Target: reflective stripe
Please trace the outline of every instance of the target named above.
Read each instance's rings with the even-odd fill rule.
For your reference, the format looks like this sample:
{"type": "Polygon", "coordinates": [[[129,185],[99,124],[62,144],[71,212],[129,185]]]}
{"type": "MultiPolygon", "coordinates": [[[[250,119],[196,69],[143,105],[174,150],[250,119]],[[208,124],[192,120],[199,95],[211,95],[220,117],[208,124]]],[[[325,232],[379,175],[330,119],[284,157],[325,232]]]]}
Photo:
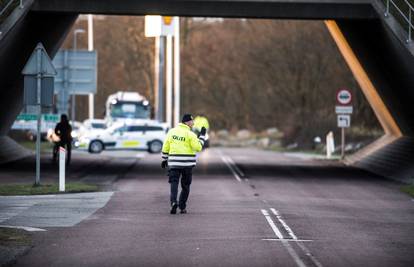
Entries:
{"type": "Polygon", "coordinates": [[[172,163],[168,162],[168,166],[171,167],[178,166],[185,167],[190,166],[194,166],[197,164],[194,162],[170,162],[172,163]]]}
{"type": "Polygon", "coordinates": [[[192,160],[171,160],[167,161],[170,163],[171,162],[194,162],[195,164],[196,160],[194,159],[192,160]]]}
{"type": "Polygon", "coordinates": [[[169,154],[169,156],[184,157],[194,157],[197,155],[193,154],[169,154]]]}
{"type": "Polygon", "coordinates": [[[179,157],[175,156],[171,156],[170,155],[169,160],[195,160],[196,158],[195,156],[191,157],[185,156],[187,157],[179,157]]]}
{"type": "Polygon", "coordinates": [[[174,155],[169,155],[168,162],[168,166],[173,167],[182,167],[195,166],[196,164],[196,155],[187,155],[189,154],[183,155],[176,154],[174,155]]]}

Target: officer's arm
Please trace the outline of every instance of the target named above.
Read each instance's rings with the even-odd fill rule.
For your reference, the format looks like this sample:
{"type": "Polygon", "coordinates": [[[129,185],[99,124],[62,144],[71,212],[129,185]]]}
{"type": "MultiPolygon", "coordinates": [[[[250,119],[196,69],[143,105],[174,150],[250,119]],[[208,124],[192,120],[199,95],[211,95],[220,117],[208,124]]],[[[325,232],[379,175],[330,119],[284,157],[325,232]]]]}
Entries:
{"type": "Polygon", "coordinates": [[[164,160],[168,160],[168,158],[170,147],[170,132],[168,132],[167,137],[166,136],[165,140],[163,144],[162,151],[162,159],[164,160]]]}
{"type": "Polygon", "coordinates": [[[204,139],[200,137],[201,138],[197,138],[197,136],[192,132],[190,132],[190,140],[191,146],[193,151],[198,152],[200,152],[201,151],[204,144],[204,139]]]}

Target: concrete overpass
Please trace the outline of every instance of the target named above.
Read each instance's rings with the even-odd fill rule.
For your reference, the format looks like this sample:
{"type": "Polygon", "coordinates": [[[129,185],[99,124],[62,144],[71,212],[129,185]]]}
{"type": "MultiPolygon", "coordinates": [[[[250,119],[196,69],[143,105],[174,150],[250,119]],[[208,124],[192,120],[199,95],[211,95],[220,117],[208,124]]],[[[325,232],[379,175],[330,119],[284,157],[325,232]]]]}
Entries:
{"type": "Polygon", "coordinates": [[[33,7],[33,11],[76,13],[87,13],[117,15],[146,15],[150,14],[167,15],[218,17],[268,18],[289,19],[325,19],[329,18],[334,19],[364,19],[377,17],[377,13],[372,8],[370,0],[303,0],[299,1],[295,0],[199,0],[142,0],[138,1],[130,0],[106,0],[102,1],[96,0],[65,0],[61,1],[57,0],[38,0],[33,7]]]}
{"type": "Polygon", "coordinates": [[[144,15],[149,14],[191,16],[230,17],[284,19],[317,19],[330,20],[325,23],[368,99],[386,133],[385,137],[358,155],[350,159],[349,163],[378,172],[383,175],[393,177],[404,177],[414,173],[414,110],[411,105],[414,99],[414,66],[413,45],[405,43],[401,35],[401,28],[392,16],[385,18],[383,1],[377,0],[221,0],[54,0],[26,0],[22,9],[15,10],[9,18],[0,25],[0,66],[0,71],[3,75],[0,81],[0,137],[5,135],[22,107],[22,78],[20,73],[23,66],[37,42],[42,42],[50,54],[54,55],[63,41],[67,33],[79,14],[86,13],[116,15],[144,15]]]}

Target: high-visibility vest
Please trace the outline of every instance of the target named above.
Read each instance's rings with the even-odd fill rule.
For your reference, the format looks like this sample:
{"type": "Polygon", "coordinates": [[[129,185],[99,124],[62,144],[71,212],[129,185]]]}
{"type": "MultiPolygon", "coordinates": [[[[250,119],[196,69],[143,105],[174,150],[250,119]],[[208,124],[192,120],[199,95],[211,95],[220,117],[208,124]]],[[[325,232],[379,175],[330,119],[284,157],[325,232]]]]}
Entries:
{"type": "Polygon", "coordinates": [[[162,152],[162,156],[163,160],[168,160],[168,164],[169,168],[179,168],[194,167],[196,164],[196,152],[202,151],[202,146],[204,145],[204,141],[203,137],[198,138],[195,133],[191,131],[190,127],[180,122],[179,125],[168,132],[165,140],[163,144],[162,152]]]}
{"type": "Polygon", "coordinates": [[[202,116],[198,116],[196,117],[195,117],[194,121],[194,125],[193,127],[199,131],[200,131],[202,127],[205,127],[207,131],[209,128],[209,123],[206,117],[202,116]]]}

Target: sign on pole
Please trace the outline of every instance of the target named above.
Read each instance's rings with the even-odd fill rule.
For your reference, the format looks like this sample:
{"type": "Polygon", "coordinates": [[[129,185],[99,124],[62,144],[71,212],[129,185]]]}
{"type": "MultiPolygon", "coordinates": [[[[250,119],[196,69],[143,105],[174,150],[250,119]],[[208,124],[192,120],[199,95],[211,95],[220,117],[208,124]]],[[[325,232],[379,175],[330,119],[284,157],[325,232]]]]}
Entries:
{"type": "Polygon", "coordinates": [[[335,109],[336,113],[339,114],[352,114],[353,112],[353,107],[351,106],[336,106],[335,109]]]}
{"type": "Polygon", "coordinates": [[[54,85],[56,94],[58,95],[57,100],[57,109],[59,114],[68,114],[69,101],[70,95],[88,95],[95,94],[97,90],[97,51],[75,50],[77,51],[69,50],[60,50],[55,56],[52,63],[55,65],[57,72],[54,85]]]}
{"type": "Polygon", "coordinates": [[[31,55],[24,68],[23,69],[22,73],[24,76],[24,105],[34,105],[51,106],[53,103],[53,85],[54,77],[57,73],[49,57],[42,44],[40,42],[31,55]],[[38,59],[37,53],[39,53],[39,57],[38,59]],[[39,88],[40,92],[37,92],[39,88]],[[39,70],[36,69],[39,67],[39,70]]]}
{"type": "Polygon", "coordinates": [[[351,123],[351,119],[350,115],[338,115],[337,118],[337,123],[339,128],[349,128],[351,123]]]}
{"type": "Polygon", "coordinates": [[[177,27],[178,23],[178,17],[164,16],[156,16],[148,15],[150,16],[145,16],[145,36],[148,37],[170,36],[174,36],[175,32],[175,27],[177,27]]]}
{"type": "Polygon", "coordinates": [[[55,66],[57,71],[57,75],[55,79],[55,93],[58,94],[61,90],[65,90],[71,94],[82,95],[96,94],[97,90],[97,55],[96,51],[76,50],[76,52],[72,50],[61,50],[54,56],[53,63],[55,66]]]}
{"type": "Polygon", "coordinates": [[[352,94],[349,90],[345,89],[341,89],[337,91],[336,96],[337,105],[335,108],[336,113],[338,114],[337,119],[337,124],[340,129],[341,127],[341,156],[342,160],[344,157],[345,151],[344,153],[345,147],[345,128],[349,128],[351,123],[351,118],[350,114],[352,114],[353,110],[353,108],[351,104],[352,98],[352,94]]]}
{"type": "Polygon", "coordinates": [[[338,104],[343,105],[347,105],[351,103],[352,99],[352,95],[350,91],[346,89],[340,89],[337,93],[337,97],[336,97],[338,104]]]}
{"type": "Polygon", "coordinates": [[[35,49],[32,53],[30,57],[22,71],[22,74],[26,76],[27,75],[36,75],[40,74],[44,77],[52,77],[56,75],[57,73],[55,68],[53,65],[51,60],[46,51],[44,47],[41,43],[38,43],[35,49]],[[38,59],[37,55],[38,51],[40,53],[40,57],[38,59]]]}
{"type": "MultiPolygon", "coordinates": [[[[156,41],[156,51],[154,67],[155,67],[155,91],[156,99],[155,103],[156,115],[157,120],[164,121],[164,114],[165,112],[164,107],[165,103],[164,94],[164,68],[165,70],[164,61],[165,61],[164,56],[165,49],[164,48],[166,37],[169,41],[167,43],[171,44],[171,37],[177,38],[176,34],[179,26],[179,17],[163,16],[151,16],[145,16],[145,37],[155,37],[156,41]]],[[[172,80],[170,78],[167,82],[167,96],[172,96],[171,87],[172,80]]],[[[168,78],[172,77],[172,68],[168,67],[167,72],[168,78]]],[[[170,121],[171,110],[167,110],[167,121],[170,121]]],[[[173,48],[168,45],[168,51],[167,55],[169,56],[172,49],[173,48]]],[[[179,53],[177,46],[174,52],[179,53]]],[[[169,64],[171,60],[167,60],[167,64],[169,64]]],[[[166,99],[171,103],[172,99],[166,99]]],[[[179,64],[179,59],[175,58],[179,64]]],[[[180,96],[175,96],[176,100],[180,96]]],[[[171,105],[166,108],[171,108],[171,105]]]]}
{"type": "Polygon", "coordinates": [[[54,77],[57,73],[44,47],[41,43],[38,43],[31,55],[22,71],[24,78],[24,104],[29,105],[35,105],[38,107],[37,118],[36,153],[36,176],[35,185],[40,185],[40,154],[41,120],[41,110],[42,106],[50,106],[53,102],[53,93],[54,77]]]}

